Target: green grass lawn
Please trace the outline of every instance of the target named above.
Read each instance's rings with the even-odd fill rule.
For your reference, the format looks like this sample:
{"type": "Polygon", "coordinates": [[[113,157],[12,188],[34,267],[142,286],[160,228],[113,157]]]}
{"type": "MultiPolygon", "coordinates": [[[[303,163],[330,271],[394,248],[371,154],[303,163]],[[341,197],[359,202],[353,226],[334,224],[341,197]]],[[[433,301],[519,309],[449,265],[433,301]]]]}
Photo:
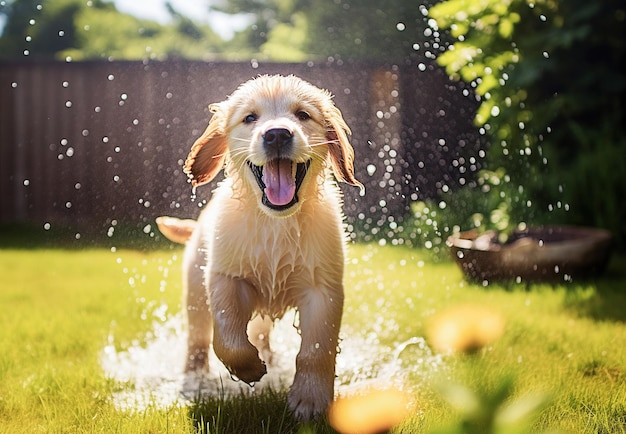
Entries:
{"type": "MultiPolygon", "coordinates": [[[[533,393],[543,393],[551,398],[533,424],[533,432],[610,433],[626,432],[626,275],[624,258],[616,257],[605,275],[599,280],[555,285],[483,285],[467,283],[452,262],[433,263],[423,251],[371,245],[352,245],[346,272],[346,303],[342,336],[347,347],[362,341],[366,363],[372,363],[372,348],[392,354],[400,345],[424,336],[430,319],[445,308],[469,302],[500,313],[507,323],[502,337],[472,356],[430,354],[428,348],[406,347],[390,381],[401,377],[415,404],[413,415],[397,428],[398,432],[428,432],[456,422],[460,415],[440,395],[438,385],[456,382],[487,395],[498,390],[503,378],[513,376],[514,382],[505,402],[511,402],[533,393]],[[440,361],[436,366],[425,363],[424,359],[440,361]]],[[[132,347],[141,348],[153,331],[155,316],[171,318],[179,313],[181,293],[180,250],[145,251],[97,249],[78,250],[6,248],[0,251],[0,432],[137,433],[194,432],[199,425],[201,432],[334,432],[323,422],[299,427],[286,410],[285,391],[260,391],[248,396],[212,399],[193,403],[182,401],[167,405],[149,404],[134,408],[120,408],[114,398],[117,394],[135,390],[132,382],[122,382],[106,377],[101,362],[104,347],[111,344],[121,353],[132,347]]],[[[371,366],[373,376],[386,377],[371,366]]],[[[358,354],[353,347],[342,355],[358,354]]]]}

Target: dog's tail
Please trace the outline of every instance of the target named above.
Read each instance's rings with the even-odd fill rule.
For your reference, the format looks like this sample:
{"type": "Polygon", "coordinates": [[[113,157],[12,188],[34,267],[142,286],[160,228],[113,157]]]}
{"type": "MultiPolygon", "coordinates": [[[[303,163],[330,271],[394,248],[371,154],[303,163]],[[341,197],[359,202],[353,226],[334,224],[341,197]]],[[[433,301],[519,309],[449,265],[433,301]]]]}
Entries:
{"type": "Polygon", "coordinates": [[[183,244],[187,242],[190,238],[197,225],[197,221],[189,219],[182,219],[166,216],[161,216],[156,219],[156,223],[160,231],[165,237],[174,242],[183,244]]]}

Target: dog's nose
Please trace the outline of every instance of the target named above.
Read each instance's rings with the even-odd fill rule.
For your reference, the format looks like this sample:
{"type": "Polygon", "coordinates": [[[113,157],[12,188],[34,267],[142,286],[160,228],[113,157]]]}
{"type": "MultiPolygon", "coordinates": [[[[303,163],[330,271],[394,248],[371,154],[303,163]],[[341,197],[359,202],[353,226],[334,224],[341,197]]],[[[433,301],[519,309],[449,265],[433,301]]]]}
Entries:
{"type": "Polygon", "coordinates": [[[291,146],[293,139],[293,133],[287,129],[283,128],[273,128],[275,129],[270,129],[263,134],[263,142],[265,147],[277,153],[277,156],[281,154],[281,150],[283,152],[287,151],[289,146],[291,146]]]}

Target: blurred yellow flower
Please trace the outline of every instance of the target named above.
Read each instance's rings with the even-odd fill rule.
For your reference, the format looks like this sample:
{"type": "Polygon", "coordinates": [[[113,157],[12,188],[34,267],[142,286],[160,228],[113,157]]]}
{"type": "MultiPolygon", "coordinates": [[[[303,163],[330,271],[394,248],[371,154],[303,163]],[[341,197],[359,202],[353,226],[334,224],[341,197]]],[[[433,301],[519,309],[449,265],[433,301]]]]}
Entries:
{"type": "Polygon", "coordinates": [[[407,393],[394,389],[368,390],[362,394],[340,397],[333,403],[329,411],[329,422],[334,429],[343,434],[369,434],[386,432],[409,416],[410,410],[410,398],[407,393]]]}
{"type": "Polygon", "coordinates": [[[428,328],[428,336],[433,347],[441,352],[472,353],[495,341],[503,334],[505,323],[500,314],[481,306],[465,305],[450,308],[434,316],[428,328]]]}

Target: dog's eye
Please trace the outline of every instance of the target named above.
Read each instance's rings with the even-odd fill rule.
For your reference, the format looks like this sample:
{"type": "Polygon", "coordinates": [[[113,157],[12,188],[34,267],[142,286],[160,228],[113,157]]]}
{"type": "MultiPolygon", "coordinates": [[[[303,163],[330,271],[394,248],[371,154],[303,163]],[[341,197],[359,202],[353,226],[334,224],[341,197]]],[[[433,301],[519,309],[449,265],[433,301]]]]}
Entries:
{"type": "Polygon", "coordinates": [[[251,113],[244,117],[243,121],[246,125],[247,124],[255,122],[258,118],[258,115],[254,113],[251,113]]]}
{"type": "Polygon", "coordinates": [[[300,110],[296,112],[295,115],[300,121],[305,121],[311,119],[311,118],[310,114],[305,111],[301,110],[300,110]]]}

